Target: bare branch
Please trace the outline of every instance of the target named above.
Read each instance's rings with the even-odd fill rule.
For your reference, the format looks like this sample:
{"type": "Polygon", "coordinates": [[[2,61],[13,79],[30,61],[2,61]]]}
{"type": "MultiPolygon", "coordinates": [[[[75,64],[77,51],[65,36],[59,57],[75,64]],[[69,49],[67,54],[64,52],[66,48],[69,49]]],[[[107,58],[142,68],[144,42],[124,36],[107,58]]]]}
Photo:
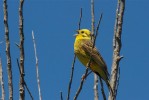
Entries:
{"type": "Polygon", "coordinates": [[[20,75],[22,75],[21,72],[19,62],[17,58],[17,63],[20,75]]]}
{"type": "MultiPolygon", "coordinates": [[[[100,25],[102,19],[103,13],[101,13],[97,26],[96,31],[96,33],[94,37],[94,38],[96,42],[96,37],[97,37],[99,33],[98,32],[100,25]]],[[[94,42],[94,44],[95,44],[95,43],[94,42]]]]}
{"type": "MultiPolygon", "coordinates": [[[[26,88],[32,100],[34,100],[32,95],[24,79],[24,85],[26,88]]],[[[19,62],[17,58],[17,63],[19,71],[21,77],[23,77],[23,74],[21,72],[19,62]]]]}
{"type": "MultiPolygon", "coordinates": [[[[80,83],[80,85],[77,91],[75,97],[74,95],[74,100],[78,100],[77,99],[82,89],[84,82],[86,78],[87,72],[88,74],[88,66],[85,71],[85,74],[84,74],[82,79],[80,83]]],[[[89,64],[88,63],[88,65],[89,65],[89,64]]]]}
{"type": "Polygon", "coordinates": [[[31,98],[31,100],[34,100],[32,95],[25,81],[24,80],[24,85],[26,88],[31,98]]]}
{"type": "Polygon", "coordinates": [[[20,48],[20,69],[21,73],[20,78],[20,90],[19,88],[20,94],[20,100],[24,100],[25,99],[25,95],[24,82],[24,77],[25,73],[24,68],[24,40],[23,25],[23,8],[24,0],[20,0],[19,11],[19,27],[20,41],[19,50],[20,48]]]}
{"type": "Polygon", "coordinates": [[[111,79],[110,81],[111,87],[114,93],[114,96],[110,94],[109,96],[109,100],[116,100],[117,91],[119,82],[120,72],[119,74],[120,70],[119,63],[122,57],[120,56],[121,44],[121,40],[122,28],[123,20],[125,5],[125,0],[118,0],[117,8],[116,13],[116,18],[114,30],[113,46],[113,61],[111,75],[111,79]]]}
{"type": "Polygon", "coordinates": [[[94,88],[93,86],[94,92],[94,100],[98,100],[99,99],[98,86],[98,77],[94,72],[94,88]]]}
{"type": "Polygon", "coordinates": [[[82,9],[81,7],[80,14],[79,25],[78,24],[79,28],[80,30],[82,18],[82,9]]]}
{"type": "MultiPolygon", "coordinates": [[[[97,100],[99,99],[98,88],[98,77],[95,73],[94,76],[94,99],[97,100]]],[[[100,24],[100,23],[102,19],[102,15],[101,13],[100,18],[98,22],[97,29],[96,27],[96,32],[94,36],[94,41],[93,42],[95,43],[93,43],[95,47],[96,36],[97,37],[100,24]]],[[[94,34],[94,29],[92,29],[92,33],[94,34]]],[[[105,98],[105,95],[103,95],[103,98],[105,98]]],[[[104,90],[104,88],[102,87],[103,92],[104,90]]],[[[93,25],[93,24],[92,23],[92,25],[93,25]]]]}
{"type": "Polygon", "coordinates": [[[39,100],[42,100],[42,98],[40,86],[40,82],[39,73],[38,64],[38,60],[36,48],[36,44],[34,36],[34,32],[32,30],[32,35],[34,47],[35,56],[36,62],[36,70],[37,80],[38,88],[39,96],[39,100]]]}
{"type": "Polygon", "coordinates": [[[9,35],[8,20],[7,5],[7,0],[3,0],[3,6],[4,14],[4,18],[5,32],[6,47],[6,51],[7,63],[7,67],[8,77],[8,81],[9,95],[9,100],[13,100],[13,89],[12,74],[11,59],[10,50],[10,46],[9,35]]]}
{"type": "Polygon", "coordinates": [[[76,57],[75,53],[74,56],[72,66],[71,72],[70,79],[69,83],[68,88],[67,100],[71,99],[70,98],[70,95],[71,91],[70,93],[72,83],[74,71],[74,66],[76,57]]]}
{"type": "Polygon", "coordinates": [[[119,68],[117,78],[117,84],[115,90],[115,95],[117,95],[118,88],[119,84],[120,74],[120,66],[119,68]]]}
{"type": "Polygon", "coordinates": [[[91,29],[92,35],[93,35],[95,31],[95,22],[94,18],[95,20],[94,15],[94,0],[91,0],[91,18],[92,16],[91,21],[91,27],[92,31],[91,29]]]}
{"type": "MultiPolygon", "coordinates": [[[[93,36],[93,35],[95,31],[95,24],[94,11],[94,0],[91,0],[91,14],[92,20],[91,18],[91,23],[92,31],[91,29],[92,35],[93,36]]],[[[98,100],[99,99],[98,88],[98,77],[94,72],[94,88],[93,86],[94,92],[94,100],[98,100]]],[[[91,40],[94,42],[94,38],[95,37],[91,37],[91,40]]],[[[95,44],[96,43],[94,43],[94,44],[95,44]]]]}
{"type": "Polygon", "coordinates": [[[2,91],[2,95],[1,100],[5,100],[5,93],[4,86],[3,75],[2,64],[1,57],[0,60],[0,82],[2,91]]]}
{"type": "Polygon", "coordinates": [[[106,95],[105,95],[103,83],[101,77],[99,78],[100,80],[101,89],[102,95],[104,100],[106,100],[106,95]]]}
{"type": "MultiPolygon", "coordinates": [[[[70,98],[71,88],[73,78],[74,70],[74,66],[76,58],[76,54],[74,54],[74,58],[72,64],[71,72],[70,79],[69,83],[68,88],[67,100],[71,99],[70,98]]],[[[82,16],[82,7],[80,11],[80,16],[79,21],[78,28],[79,30],[81,26],[82,16]]]]}
{"type": "Polygon", "coordinates": [[[61,100],[63,100],[63,96],[62,91],[60,92],[61,100]]]}

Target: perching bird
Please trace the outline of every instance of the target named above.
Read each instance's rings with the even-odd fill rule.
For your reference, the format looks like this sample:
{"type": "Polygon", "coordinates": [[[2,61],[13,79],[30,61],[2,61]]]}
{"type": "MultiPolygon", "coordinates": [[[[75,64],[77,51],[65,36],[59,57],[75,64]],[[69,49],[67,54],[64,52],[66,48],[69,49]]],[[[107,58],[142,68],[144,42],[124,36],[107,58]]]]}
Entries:
{"type": "Polygon", "coordinates": [[[91,62],[89,68],[90,69],[105,81],[109,89],[110,92],[110,89],[113,95],[113,93],[111,87],[109,83],[109,75],[106,64],[103,59],[99,52],[98,51],[96,47],[93,48],[93,42],[91,40],[91,32],[87,29],[83,29],[76,31],[79,33],[75,34],[76,39],[75,40],[74,47],[74,51],[77,57],[83,65],[87,67],[88,62],[89,63],[91,57],[91,62]]]}

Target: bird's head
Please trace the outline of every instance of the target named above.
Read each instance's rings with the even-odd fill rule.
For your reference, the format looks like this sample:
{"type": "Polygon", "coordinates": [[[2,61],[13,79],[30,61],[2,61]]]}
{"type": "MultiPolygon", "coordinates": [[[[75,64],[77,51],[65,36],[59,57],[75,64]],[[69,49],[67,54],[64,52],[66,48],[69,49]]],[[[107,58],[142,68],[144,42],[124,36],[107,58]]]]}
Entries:
{"type": "Polygon", "coordinates": [[[77,34],[73,35],[77,38],[75,39],[91,39],[91,34],[90,30],[86,29],[79,29],[81,30],[77,30],[77,34]]]}

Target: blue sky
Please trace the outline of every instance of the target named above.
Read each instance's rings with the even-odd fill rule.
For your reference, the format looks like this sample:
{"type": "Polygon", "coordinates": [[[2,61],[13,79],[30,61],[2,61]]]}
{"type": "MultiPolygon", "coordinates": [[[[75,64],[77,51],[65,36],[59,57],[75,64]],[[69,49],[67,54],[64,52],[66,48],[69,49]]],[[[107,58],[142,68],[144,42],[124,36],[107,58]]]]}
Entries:
{"type": "MultiPolygon", "coordinates": [[[[25,49],[25,79],[27,84],[35,99],[38,100],[38,94],[36,78],[35,65],[34,52],[31,32],[34,31],[36,41],[38,58],[39,60],[39,68],[41,87],[42,94],[43,100],[60,100],[60,91],[62,91],[64,99],[66,98],[71,69],[71,66],[73,58],[73,45],[74,39],[73,35],[78,28],[78,24],[80,11],[80,8],[83,8],[83,16],[81,26],[81,28],[86,28],[90,29],[91,25],[91,19],[90,0],[36,0],[28,1],[30,0],[25,0],[24,5],[24,19],[25,49]]],[[[149,51],[148,41],[149,33],[148,35],[149,27],[149,13],[146,12],[149,8],[148,4],[149,2],[148,0],[126,0],[126,6],[124,18],[122,37],[122,49],[121,53],[124,57],[120,63],[121,72],[119,89],[118,90],[117,100],[147,100],[148,96],[149,84],[148,74],[149,66],[148,68],[149,62],[148,60],[149,56],[148,50],[149,51]]],[[[111,71],[112,59],[112,42],[114,29],[115,15],[117,0],[95,0],[95,14],[96,26],[100,15],[103,11],[103,17],[100,29],[99,30],[99,36],[97,37],[96,46],[100,51],[108,66],[109,73],[111,71]]],[[[15,43],[19,43],[18,24],[18,12],[19,0],[8,0],[9,34],[10,32],[11,49],[14,89],[14,99],[17,100],[19,96],[18,92],[19,80],[19,71],[16,63],[16,59],[19,58],[19,50],[15,44],[15,43]]],[[[71,99],[73,98],[80,83],[81,77],[85,70],[85,68],[77,59],[76,61],[73,82],[72,86],[71,99]]],[[[93,100],[93,73],[86,80],[81,93],[79,96],[78,100],[93,100]]],[[[1,55],[4,74],[5,90],[8,90],[7,81],[6,59],[5,52],[5,42],[0,45],[0,53],[1,55]]],[[[3,13],[3,3],[4,2],[0,1],[0,41],[5,41],[4,36],[3,13]]],[[[26,100],[30,98],[26,91],[26,100]]],[[[6,97],[8,100],[8,91],[6,91],[6,97]]],[[[101,93],[99,95],[102,99],[101,93]]],[[[107,93],[107,89],[105,86],[106,91],[107,93]]]]}

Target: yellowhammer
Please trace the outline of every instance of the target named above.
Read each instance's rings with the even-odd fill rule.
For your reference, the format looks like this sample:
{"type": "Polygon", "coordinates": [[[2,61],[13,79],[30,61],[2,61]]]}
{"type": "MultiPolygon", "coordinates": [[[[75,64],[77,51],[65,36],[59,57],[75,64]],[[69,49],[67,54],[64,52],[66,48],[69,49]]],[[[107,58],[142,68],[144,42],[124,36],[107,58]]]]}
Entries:
{"type": "Polygon", "coordinates": [[[103,59],[99,52],[97,50],[95,46],[93,49],[93,42],[91,40],[91,32],[87,29],[83,29],[76,31],[79,33],[75,34],[76,37],[74,45],[74,51],[79,60],[81,61],[83,65],[87,67],[87,65],[91,57],[91,62],[89,68],[90,69],[105,81],[109,89],[112,93],[111,85],[110,87],[109,80],[109,75],[106,64],[103,59]]]}

